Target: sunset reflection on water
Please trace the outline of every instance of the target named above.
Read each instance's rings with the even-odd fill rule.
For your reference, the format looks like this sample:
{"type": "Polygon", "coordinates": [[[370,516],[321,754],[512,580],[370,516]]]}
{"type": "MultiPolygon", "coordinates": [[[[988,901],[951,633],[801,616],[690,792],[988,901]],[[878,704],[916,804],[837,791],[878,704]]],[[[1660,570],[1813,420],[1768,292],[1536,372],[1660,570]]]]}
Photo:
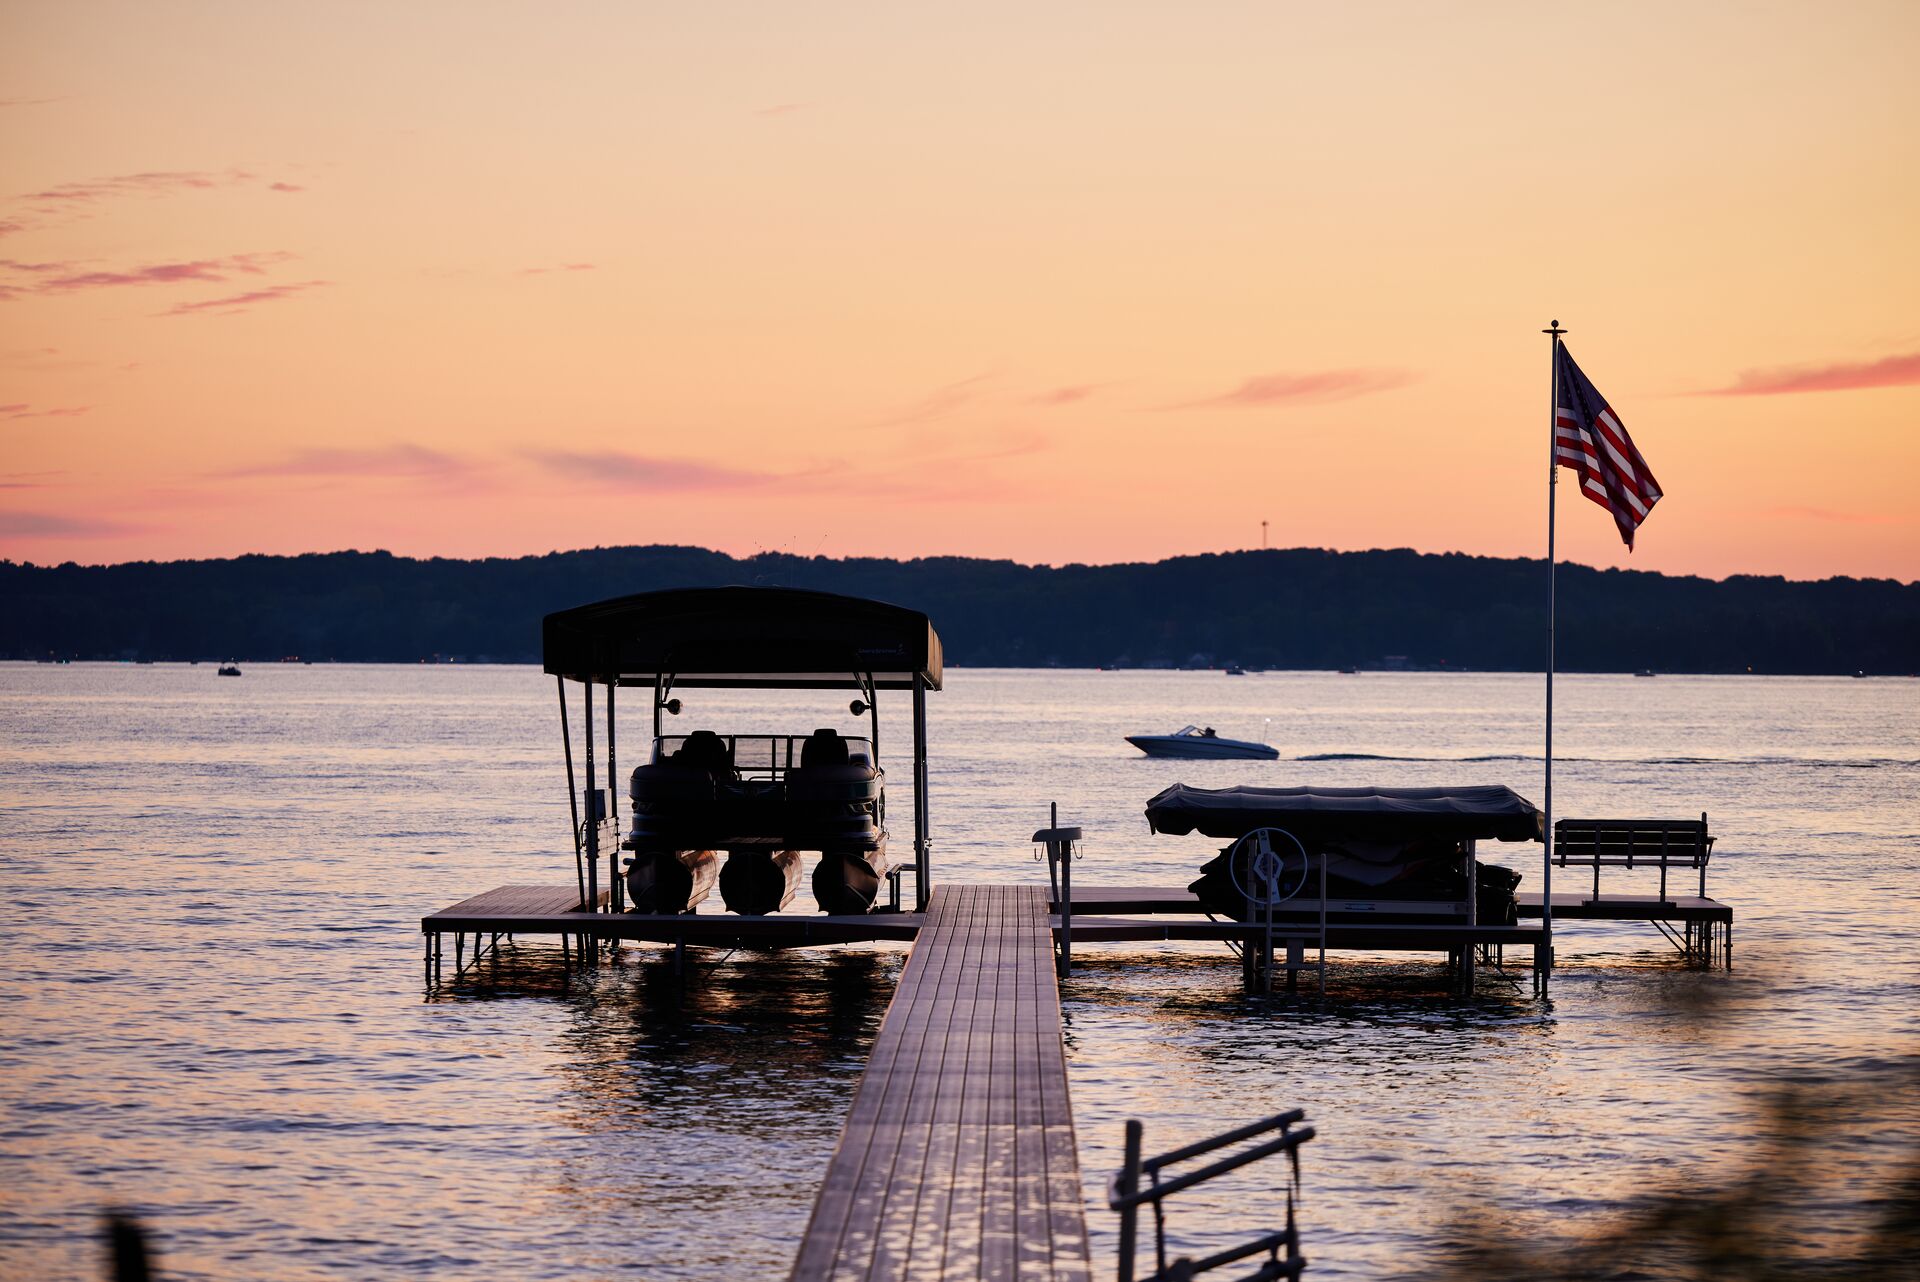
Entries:
{"type": "MultiPolygon", "coordinates": [[[[556,951],[528,942],[431,1001],[420,992],[418,917],[492,885],[572,879],[552,688],[530,669],[251,667],[244,681],[216,682],[206,667],[0,666],[0,845],[13,924],[0,936],[1,1274],[96,1277],[95,1215],[108,1204],[141,1212],[171,1276],[309,1278],[384,1274],[729,1278],[784,1274],[905,952],[886,945],[735,955],[681,986],[657,949],[631,948],[598,972],[567,971],[556,951]]],[[[1075,948],[1079,971],[1063,987],[1070,1077],[1096,1252],[1111,1251],[1113,1223],[1101,1200],[1127,1116],[1161,1149],[1288,1106],[1304,1107],[1320,1134],[1304,1153],[1302,1219],[1315,1276],[1386,1277],[1423,1272],[1476,1214],[1519,1236],[1602,1233],[1642,1192],[1739,1171],[1775,1083],[1814,1071],[1842,1080],[1885,1064],[1916,1040],[1920,972],[1905,942],[1920,917],[1920,682],[1563,677],[1562,813],[1710,815],[1721,838],[1709,890],[1736,908],[1734,974],[1684,971],[1651,931],[1589,922],[1566,928],[1550,1003],[1488,976],[1470,1003],[1446,998],[1432,961],[1335,957],[1327,1002],[1245,997],[1233,959],[1202,946],[1075,948]]],[[[1006,673],[959,670],[930,702],[936,875],[974,881],[1042,879],[1025,840],[1054,800],[1090,837],[1077,884],[1184,884],[1209,843],[1147,835],[1140,808],[1165,783],[1507,783],[1537,800],[1537,678],[1464,675],[1006,673]],[[1199,717],[1277,744],[1279,763],[1147,762],[1119,739],[1199,717]]],[[[1176,1200],[1170,1223],[1184,1250],[1230,1240],[1280,1214],[1277,1171],[1176,1200]]],[[[806,731],[833,718],[826,704],[703,691],[685,726],[806,731]]],[[[1822,1234],[1846,1230],[1859,1182],[1815,1189],[1822,1234]]],[[[897,768],[905,715],[882,697],[883,750],[897,768]]],[[[1488,851],[1538,885],[1537,849],[1497,846],[1488,851]]],[[[1879,1133],[1912,1135],[1912,1110],[1890,1094],[1879,1133]]],[[[911,830],[905,790],[895,789],[891,828],[911,830]]]]}

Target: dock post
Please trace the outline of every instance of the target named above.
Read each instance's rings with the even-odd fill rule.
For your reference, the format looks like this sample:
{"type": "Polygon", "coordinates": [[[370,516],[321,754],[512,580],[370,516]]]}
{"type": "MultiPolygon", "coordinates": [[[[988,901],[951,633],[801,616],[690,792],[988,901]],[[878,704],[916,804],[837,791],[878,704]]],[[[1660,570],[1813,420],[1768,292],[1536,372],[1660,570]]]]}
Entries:
{"type": "Polygon", "coordinates": [[[1050,892],[1058,907],[1061,926],[1056,941],[1056,972],[1063,977],[1071,974],[1071,927],[1072,923],[1071,866],[1076,844],[1082,839],[1082,831],[1077,827],[1062,828],[1058,824],[1058,805],[1053,802],[1050,813],[1052,826],[1035,832],[1029,840],[1044,845],[1049,872],[1050,892]]]}
{"type": "Polygon", "coordinates": [[[1141,1161],[1142,1137],[1142,1123],[1135,1118],[1126,1122],[1123,1166],[1116,1182],[1120,1201],[1120,1234],[1117,1252],[1117,1282],[1134,1282],[1135,1257],[1137,1230],[1137,1206],[1130,1200],[1138,1190],[1138,1179],[1141,1161]]]}
{"type": "MultiPolygon", "coordinates": [[[[1071,866],[1074,853],[1074,842],[1070,839],[1064,839],[1061,844],[1061,865],[1060,872],[1062,892],[1061,907],[1062,928],[1059,955],[1059,972],[1062,977],[1070,976],[1072,971],[1071,950],[1072,907],[1071,866]]],[[[1058,831],[1057,816],[1057,803],[1053,808],[1054,828],[1058,831]]]]}

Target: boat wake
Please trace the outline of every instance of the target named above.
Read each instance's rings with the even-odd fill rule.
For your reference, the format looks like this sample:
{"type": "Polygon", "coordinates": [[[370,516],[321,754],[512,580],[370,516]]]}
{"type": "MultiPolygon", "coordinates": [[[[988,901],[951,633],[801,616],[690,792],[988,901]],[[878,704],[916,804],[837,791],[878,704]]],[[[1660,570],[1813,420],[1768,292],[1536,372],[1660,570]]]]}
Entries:
{"type": "MultiPolygon", "coordinates": [[[[1920,768],[1920,759],[1884,758],[1845,759],[1771,756],[1751,757],[1675,756],[1671,757],[1594,757],[1556,756],[1557,762],[1624,765],[1655,765],[1795,766],[1846,769],[1920,768]]],[[[1543,759],[1537,754],[1496,754],[1457,756],[1396,755],[1355,752],[1308,753],[1292,759],[1298,763],[1362,761],[1469,764],[1508,762],[1538,763],[1543,759]]]]}

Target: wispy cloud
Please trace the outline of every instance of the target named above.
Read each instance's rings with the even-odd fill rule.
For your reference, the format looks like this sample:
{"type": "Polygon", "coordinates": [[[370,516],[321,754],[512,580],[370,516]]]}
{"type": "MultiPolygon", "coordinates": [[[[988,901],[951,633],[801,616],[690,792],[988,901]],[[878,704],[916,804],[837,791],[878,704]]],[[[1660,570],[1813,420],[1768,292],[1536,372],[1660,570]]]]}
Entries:
{"type": "Polygon", "coordinates": [[[1416,375],[1401,370],[1356,368],[1319,371],[1297,374],[1280,373],[1250,376],[1237,387],[1223,394],[1167,405],[1165,409],[1252,408],[1283,404],[1307,404],[1332,402],[1403,387],[1416,381],[1416,375]]]}
{"type": "MultiPolygon", "coordinates": [[[[87,216],[106,203],[127,198],[149,199],[217,189],[257,185],[266,190],[284,193],[301,192],[304,187],[283,181],[269,181],[251,170],[236,167],[218,171],[182,170],[146,171],[66,182],[12,196],[9,202],[16,212],[0,221],[0,236],[20,232],[47,221],[68,222],[87,216]]],[[[28,105],[36,100],[0,101],[0,105],[28,105]]]]}
{"type": "Polygon", "coordinates": [[[923,423],[945,417],[965,407],[978,399],[985,383],[993,376],[989,373],[983,373],[937,387],[919,400],[892,414],[869,423],[869,427],[891,427],[923,423]]]}
{"type": "Polygon", "coordinates": [[[523,456],[556,477],[626,491],[653,492],[734,490],[787,479],[777,474],[738,469],[691,460],[645,456],[615,451],[547,450],[525,450],[523,456]]]}
{"type": "Polygon", "coordinates": [[[213,473],[223,478],[279,477],[377,477],[422,478],[458,476],[472,471],[475,465],[462,457],[411,443],[399,443],[391,446],[367,449],[315,448],[300,450],[280,460],[213,473]]]}
{"type": "Polygon", "coordinates": [[[1733,384],[1704,393],[1719,396],[1768,395],[1877,388],[1920,384],[1920,352],[1891,356],[1869,362],[1847,362],[1747,370],[1740,373],[1733,384]]]}
{"type": "Polygon", "coordinates": [[[48,470],[50,471],[28,472],[0,473],[0,489],[22,490],[47,488],[53,483],[49,478],[61,476],[66,474],[64,470],[48,470]]]}
{"type": "Polygon", "coordinates": [[[233,254],[218,258],[158,263],[123,269],[88,269],[81,263],[65,261],[43,262],[0,260],[0,268],[15,274],[16,280],[8,285],[19,293],[62,294],[94,289],[190,283],[225,282],[240,276],[263,276],[269,268],[293,259],[295,255],[282,251],[233,254]]]}
{"type": "Polygon", "coordinates": [[[45,513],[21,512],[0,512],[0,537],[68,537],[83,538],[110,537],[138,533],[143,528],[112,520],[45,513]]]}
{"type": "Polygon", "coordinates": [[[596,270],[596,265],[589,262],[575,262],[561,264],[557,266],[544,266],[524,268],[518,273],[522,275],[540,275],[544,274],[584,272],[596,270]]]}
{"type": "Polygon", "coordinates": [[[811,102],[803,101],[774,104],[756,109],[754,114],[761,117],[776,117],[788,115],[801,111],[813,105],[811,102]]]}
{"type": "Polygon", "coordinates": [[[156,314],[162,316],[175,316],[214,313],[221,314],[236,314],[262,303],[284,300],[311,289],[327,286],[330,282],[322,280],[276,285],[219,298],[181,303],[156,314]]]}
{"type": "Polygon", "coordinates": [[[12,404],[0,404],[0,418],[12,419],[77,417],[88,412],[93,407],[85,405],[41,408],[37,409],[27,403],[14,403],[12,404]]]}
{"type": "Polygon", "coordinates": [[[17,200],[46,212],[126,197],[151,197],[253,184],[259,181],[259,176],[245,169],[232,168],[224,171],[148,171],[61,183],[41,190],[19,194],[17,200]]]}
{"type": "Polygon", "coordinates": [[[1057,407],[1083,402],[1108,384],[1097,383],[1057,387],[1040,393],[1028,398],[1027,404],[1048,407],[1057,407]]]}
{"type": "Polygon", "coordinates": [[[55,97],[43,98],[21,98],[17,97],[0,99],[0,109],[23,107],[52,104],[65,99],[55,97]]]}
{"type": "Polygon", "coordinates": [[[1808,506],[1782,506],[1767,509],[1761,514],[1770,517],[1816,521],[1826,523],[1869,525],[1894,525],[1911,523],[1915,518],[1898,514],[1879,512],[1848,511],[1808,506]]]}

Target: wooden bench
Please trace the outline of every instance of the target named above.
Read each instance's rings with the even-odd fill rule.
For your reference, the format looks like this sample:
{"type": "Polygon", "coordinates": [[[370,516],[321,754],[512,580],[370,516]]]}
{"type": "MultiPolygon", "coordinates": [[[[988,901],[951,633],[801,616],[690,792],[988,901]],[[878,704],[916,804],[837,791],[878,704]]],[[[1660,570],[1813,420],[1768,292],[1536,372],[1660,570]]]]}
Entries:
{"type": "Polygon", "coordinates": [[[1658,867],[1660,871],[1660,903],[1668,903],[1667,876],[1669,868],[1689,868],[1698,870],[1699,897],[1706,898],[1706,875],[1714,840],[1708,829],[1707,815],[1703,812],[1699,820],[1607,819],[1563,819],[1555,822],[1553,861],[1557,866],[1591,866],[1594,870],[1593,901],[1600,899],[1600,871],[1602,867],[1658,867]]]}

